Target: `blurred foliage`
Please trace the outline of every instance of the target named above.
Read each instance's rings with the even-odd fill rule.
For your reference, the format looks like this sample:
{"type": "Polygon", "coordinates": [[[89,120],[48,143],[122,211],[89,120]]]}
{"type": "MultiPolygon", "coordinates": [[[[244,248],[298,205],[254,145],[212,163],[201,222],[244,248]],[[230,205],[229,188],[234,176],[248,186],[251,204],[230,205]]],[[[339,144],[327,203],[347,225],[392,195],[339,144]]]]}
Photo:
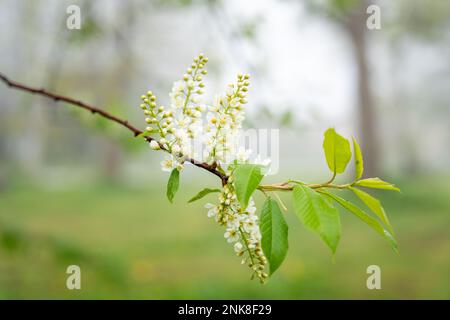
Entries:
{"type": "Polygon", "coordinates": [[[83,16],[83,27],[79,30],[74,31],[76,32],[68,32],[68,38],[67,40],[70,45],[78,46],[94,38],[102,33],[101,26],[91,15],[88,14],[83,16]]]}
{"type": "Polygon", "coordinates": [[[434,1],[412,0],[401,0],[394,3],[395,7],[392,14],[387,22],[388,29],[393,36],[405,36],[408,38],[413,38],[426,41],[433,41],[438,45],[440,39],[448,37],[448,32],[445,32],[450,25],[450,1],[434,1]]]}
{"type": "MultiPolygon", "coordinates": [[[[88,268],[100,278],[114,286],[119,288],[125,285],[126,281],[122,263],[121,262],[101,254],[92,255],[86,248],[82,248],[71,242],[52,235],[45,235],[30,231],[18,226],[14,221],[11,225],[7,220],[8,216],[0,215],[0,247],[0,258],[3,252],[5,254],[4,258],[14,261],[13,256],[32,257],[38,252],[45,252],[50,254],[52,258],[50,262],[54,267],[61,268],[65,268],[72,264],[82,265],[84,268],[88,268]]],[[[2,287],[0,283],[0,292],[2,287]]],[[[10,276],[6,273],[6,277],[10,276]]]]}
{"type": "MultiPolygon", "coordinates": [[[[143,143],[137,140],[130,131],[126,130],[120,125],[97,115],[94,115],[82,109],[76,108],[70,108],[70,114],[79,122],[81,127],[91,133],[95,133],[113,141],[118,144],[121,148],[127,152],[137,152],[138,150],[142,150],[143,143]]],[[[125,119],[125,111],[129,107],[124,103],[112,101],[105,110],[118,117],[125,119]]]]}
{"type": "MultiPolygon", "coordinates": [[[[396,299],[416,298],[439,299],[450,298],[450,239],[447,232],[450,227],[450,202],[448,181],[441,177],[437,185],[429,178],[410,180],[395,179],[403,191],[402,195],[385,193],[378,194],[391,214],[391,221],[396,228],[401,254],[392,254],[387,244],[366,226],[349,214],[341,212],[344,235],[334,264],[325,246],[316,237],[301,226],[290,207],[286,217],[290,226],[290,252],[279,272],[264,286],[249,280],[246,268],[236,266],[237,258],[230,256],[230,248],[223,240],[223,231],[207,218],[203,204],[207,199],[186,206],[186,201],[201,187],[200,183],[182,181],[181,189],[173,205],[168,203],[159,182],[140,190],[121,187],[89,186],[85,188],[63,191],[49,191],[25,186],[2,193],[0,212],[2,240],[19,249],[13,256],[3,248],[0,253],[0,297],[17,298],[158,298],[235,298],[293,299],[318,298],[339,299],[343,298],[396,299]],[[76,292],[65,289],[67,263],[80,265],[82,270],[82,290],[76,292]],[[367,290],[366,285],[366,267],[372,264],[378,264],[382,270],[382,290],[367,290]],[[39,259],[46,251],[54,258],[49,260],[39,259]],[[5,234],[4,224],[21,227],[8,229],[5,234]],[[430,188],[432,182],[437,188],[430,188]]],[[[258,196],[257,205],[260,210],[262,198],[258,196]]]]}
{"type": "Polygon", "coordinates": [[[331,18],[335,20],[341,20],[349,14],[353,10],[365,0],[322,0],[324,1],[306,0],[305,4],[309,11],[318,14],[324,14],[331,18]]]}
{"type": "Polygon", "coordinates": [[[280,112],[279,110],[262,105],[252,114],[252,116],[245,119],[245,126],[253,128],[257,127],[261,127],[261,124],[267,125],[271,127],[285,128],[290,129],[298,129],[302,127],[295,119],[294,108],[289,107],[280,112]]]}

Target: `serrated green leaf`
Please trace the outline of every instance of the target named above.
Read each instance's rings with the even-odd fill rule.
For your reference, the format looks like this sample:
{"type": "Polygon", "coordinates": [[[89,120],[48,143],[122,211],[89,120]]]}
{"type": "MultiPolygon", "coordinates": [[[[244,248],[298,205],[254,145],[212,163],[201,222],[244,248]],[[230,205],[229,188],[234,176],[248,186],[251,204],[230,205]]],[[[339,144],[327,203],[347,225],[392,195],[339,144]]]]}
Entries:
{"type": "Polygon", "coordinates": [[[295,212],[302,223],[308,228],[315,232],[317,232],[334,254],[340,241],[341,229],[339,214],[336,208],[325,198],[323,196],[312,189],[303,185],[296,185],[293,190],[293,205],[295,212]]]}
{"type": "Polygon", "coordinates": [[[324,138],[323,147],[325,154],[326,159],[329,169],[334,173],[343,173],[347,165],[351,158],[351,154],[350,145],[349,141],[340,135],[336,133],[333,128],[329,128],[324,134],[324,138]]]}
{"type": "Polygon", "coordinates": [[[378,189],[392,190],[401,192],[399,191],[401,190],[393,185],[393,184],[383,181],[377,177],[375,178],[371,178],[360,180],[355,183],[355,185],[363,187],[378,189]]]}
{"type": "Polygon", "coordinates": [[[173,203],[173,199],[175,195],[178,190],[179,186],[179,172],[176,168],[174,169],[173,169],[170,175],[167,186],[167,193],[166,191],[167,197],[171,203],[173,203]]]}
{"type": "Polygon", "coordinates": [[[252,164],[243,164],[237,166],[233,173],[234,179],[234,185],[236,192],[237,197],[243,209],[247,208],[249,200],[251,196],[258,186],[264,176],[261,172],[261,166],[252,164]]]}
{"type": "Polygon", "coordinates": [[[350,187],[349,189],[359,198],[365,203],[368,208],[377,215],[380,219],[387,227],[392,234],[394,234],[393,229],[385,212],[383,207],[382,206],[380,201],[369,194],[363,191],[356,188],[350,187]]]}
{"type": "Polygon", "coordinates": [[[288,248],[288,226],[276,201],[270,198],[265,201],[262,211],[261,216],[260,226],[262,237],[261,243],[264,254],[268,260],[270,269],[270,274],[272,274],[279,268],[286,256],[288,248]]]}
{"type": "Polygon", "coordinates": [[[371,227],[388,241],[390,245],[395,252],[398,252],[398,246],[396,241],[393,235],[389,231],[385,230],[379,221],[369,215],[357,206],[350,202],[334,194],[321,190],[320,192],[324,194],[334,200],[338,203],[343,207],[355,215],[371,227]]]}
{"type": "Polygon", "coordinates": [[[353,143],[354,154],[355,170],[355,180],[359,180],[362,177],[364,168],[363,163],[363,158],[361,150],[359,145],[354,137],[352,137],[353,143]]]}
{"type": "Polygon", "coordinates": [[[198,200],[202,198],[207,195],[207,194],[220,192],[220,190],[218,189],[214,189],[206,188],[202,190],[196,195],[187,202],[190,203],[198,200]]]}

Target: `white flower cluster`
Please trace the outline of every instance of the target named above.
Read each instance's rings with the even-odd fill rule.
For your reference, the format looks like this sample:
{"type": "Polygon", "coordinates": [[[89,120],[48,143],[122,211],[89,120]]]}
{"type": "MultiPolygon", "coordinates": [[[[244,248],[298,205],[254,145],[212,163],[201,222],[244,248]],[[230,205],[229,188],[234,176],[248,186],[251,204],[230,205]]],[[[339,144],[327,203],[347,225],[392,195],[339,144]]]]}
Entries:
{"type": "Polygon", "coordinates": [[[269,276],[264,271],[267,261],[263,253],[261,246],[261,237],[256,210],[253,199],[250,199],[249,205],[245,210],[241,208],[236,196],[233,186],[230,183],[224,186],[223,190],[219,196],[219,205],[209,203],[204,206],[208,209],[207,217],[214,217],[219,224],[226,227],[224,236],[228,242],[233,244],[236,254],[242,258],[242,263],[247,265],[252,269],[253,273],[262,283],[269,276]]]}
{"type": "Polygon", "coordinates": [[[170,106],[167,108],[163,106],[158,106],[155,95],[150,91],[141,97],[143,103],[139,106],[144,110],[148,126],[145,133],[149,135],[159,134],[159,138],[150,143],[151,148],[157,150],[163,148],[170,153],[162,163],[162,169],[169,172],[175,168],[181,171],[185,160],[189,158],[215,165],[226,170],[226,165],[232,163],[235,159],[239,162],[246,162],[249,158],[251,151],[238,146],[240,130],[245,116],[243,105],[247,103],[246,96],[249,84],[249,75],[238,74],[236,83],[229,84],[225,93],[215,97],[212,105],[206,106],[200,99],[204,89],[203,76],[207,74],[205,66],[209,59],[201,53],[193,62],[184,75],[182,80],[174,83],[170,96],[170,106]],[[201,145],[200,151],[193,149],[201,145]]]}
{"type": "Polygon", "coordinates": [[[225,94],[216,96],[213,104],[209,109],[207,116],[207,122],[205,128],[205,141],[206,149],[204,153],[205,162],[210,164],[215,163],[229,163],[236,158],[242,162],[248,160],[250,151],[240,148],[239,153],[236,149],[238,144],[239,132],[242,126],[242,122],[245,117],[244,115],[243,104],[248,103],[245,99],[249,84],[249,75],[238,74],[236,84],[229,84],[225,94]]]}
{"type": "Polygon", "coordinates": [[[186,158],[193,158],[196,156],[193,151],[194,140],[202,129],[202,116],[205,109],[201,102],[200,97],[203,93],[204,84],[202,76],[207,74],[207,70],[204,68],[209,59],[201,54],[193,62],[191,66],[187,70],[182,81],[178,81],[174,83],[170,97],[170,107],[157,106],[156,98],[151,91],[141,97],[143,102],[140,107],[144,110],[144,114],[147,116],[146,121],[149,125],[146,129],[146,133],[151,134],[159,134],[159,140],[150,142],[150,147],[156,150],[163,148],[171,153],[162,163],[162,170],[170,172],[172,169],[176,168],[181,171],[186,158]]]}
{"type": "MultiPolygon", "coordinates": [[[[170,107],[158,106],[155,95],[150,91],[141,97],[142,101],[141,107],[144,111],[148,126],[145,133],[152,136],[156,134],[160,137],[150,142],[150,147],[155,150],[163,149],[170,153],[162,163],[162,170],[170,172],[174,169],[181,171],[187,158],[206,163],[229,176],[228,181],[219,197],[219,205],[207,204],[208,216],[214,217],[219,224],[226,227],[225,237],[229,243],[233,243],[235,251],[252,270],[254,275],[263,282],[268,276],[264,271],[267,260],[263,253],[261,246],[261,235],[253,199],[247,208],[242,209],[238,201],[232,184],[233,180],[232,171],[234,162],[243,163],[248,162],[251,151],[238,146],[240,130],[245,116],[243,105],[247,103],[246,98],[249,85],[249,75],[238,74],[236,83],[228,85],[225,93],[215,97],[213,104],[207,107],[200,100],[204,88],[203,77],[207,72],[204,67],[208,60],[204,55],[200,54],[194,61],[181,80],[174,83],[170,96],[170,107]],[[202,152],[195,152],[196,141],[202,146],[202,152]]],[[[256,162],[268,165],[267,161],[255,160],[256,162]]]]}

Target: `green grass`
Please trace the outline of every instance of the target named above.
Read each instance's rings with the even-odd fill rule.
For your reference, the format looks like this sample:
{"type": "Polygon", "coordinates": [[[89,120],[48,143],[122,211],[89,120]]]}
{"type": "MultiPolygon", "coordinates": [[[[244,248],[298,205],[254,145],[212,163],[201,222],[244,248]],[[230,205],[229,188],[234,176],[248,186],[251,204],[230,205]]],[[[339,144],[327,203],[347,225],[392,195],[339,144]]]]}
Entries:
{"type": "Polygon", "coordinates": [[[95,186],[68,191],[46,191],[30,187],[15,188],[0,193],[0,231],[7,240],[0,249],[0,298],[93,298],[178,299],[223,298],[303,299],[314,298],[337,299],[423,298],[450,299],[450,198],[448,194],[449,186],[430,187],[425,181],[410,182],[405,181],[402,185],[403,194],[378,192],[395,228],[399,240],[400,254],[395,254],[383,239],[350,214],[342,212],[343,236],[334,261],[326,247],[319,238],[301,226],[291,210],[288,214],[290,251],[283,265],[266,285],[249,280],[249,270],[243,266],[223,237],[224,230],[207,217],[203,204],[215,195],[192,204],[185,202],[203,186],[182,186],[173,206],[166,200],[164,188],[136,190],[95,186]],[[66,268],[70,264],[78,264],[82,270],[82,291],[70,291],[65,288],[66,268]],[[380,265],[382,272],[382,290],[367,290],[366,285],[366,267],[372,264],[380,265]]]}

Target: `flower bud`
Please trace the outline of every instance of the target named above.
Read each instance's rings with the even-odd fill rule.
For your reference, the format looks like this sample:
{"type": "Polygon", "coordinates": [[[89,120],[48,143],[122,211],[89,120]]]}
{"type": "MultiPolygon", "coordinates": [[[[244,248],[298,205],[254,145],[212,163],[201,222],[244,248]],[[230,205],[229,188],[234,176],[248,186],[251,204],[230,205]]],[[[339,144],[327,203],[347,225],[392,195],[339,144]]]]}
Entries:
{"type": "Polygon", "coordinates": [[[150,147],[154,150],[159,150],[160,148],[160,146],[157,141],[153,140],[150,142],[150,147]]]}
{"type": "Polygon", "coordinates": [[[181,148],[177,145],[176,144],[172,146],[172,154],[176,154],[175,155],[180,153],[181,152],[181,148]]]}

